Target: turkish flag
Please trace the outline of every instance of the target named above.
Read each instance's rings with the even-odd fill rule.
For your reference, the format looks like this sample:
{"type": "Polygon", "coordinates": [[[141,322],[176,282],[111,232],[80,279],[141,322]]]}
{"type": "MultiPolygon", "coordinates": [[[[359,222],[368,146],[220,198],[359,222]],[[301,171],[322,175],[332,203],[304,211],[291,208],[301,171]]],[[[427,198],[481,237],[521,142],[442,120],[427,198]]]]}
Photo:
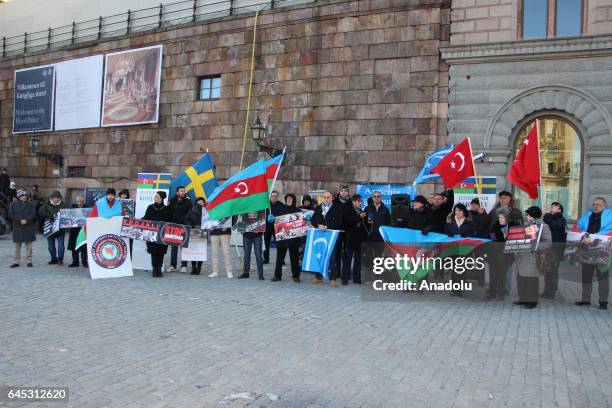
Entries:
{"type": "Polygon", "coordinates": [[[540,183],[540,169],[539,150],[538,127],[536,122],[529,133],[511,166],[508,178],[509,181],[528,194],[531,199],[538,199],[538,187],[540,183]]]}
{"type": "Polygon", "coordinates": [[[459,182],[469,177],[475,176],[475,170],[469,138],[466,138],[460,143],[450,152],[445,156],[440,161],[431,171],[431,173],[439,174],[444,180],[446,188],[449,189],[456,185],[459,182]]]}

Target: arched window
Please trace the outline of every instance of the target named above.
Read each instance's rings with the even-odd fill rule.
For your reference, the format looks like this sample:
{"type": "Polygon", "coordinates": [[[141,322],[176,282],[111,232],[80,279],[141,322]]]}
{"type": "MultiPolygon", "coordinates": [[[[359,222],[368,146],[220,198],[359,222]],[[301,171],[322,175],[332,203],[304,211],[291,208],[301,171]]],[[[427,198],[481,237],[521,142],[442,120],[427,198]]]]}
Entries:
{"type": "MultiPolygon", "coordinates": [[[[544,212],[548,211],[552,202],[560,202],[563,206],[566,219],[575,222],[580,212],[582,142],[576,129],[567,121],[559,117],[546,116],[538,118],[540,141],[540,160],[541,186],[540,200],[530,200],[527,194],[518,188],[514,188],[514,195],[517,199],[516,206],[523,210],[532,205],[540,205],[544,212]]],[[[514,158],[527,135],[533,122],[531,120],[519,133],[515,141],[514,158]]]]}

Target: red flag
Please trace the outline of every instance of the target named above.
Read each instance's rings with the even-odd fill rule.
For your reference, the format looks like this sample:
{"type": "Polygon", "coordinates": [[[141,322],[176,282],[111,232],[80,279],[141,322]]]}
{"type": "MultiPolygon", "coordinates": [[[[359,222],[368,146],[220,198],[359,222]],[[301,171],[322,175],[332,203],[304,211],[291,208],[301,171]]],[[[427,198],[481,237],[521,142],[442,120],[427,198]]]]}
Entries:
{"type": "Polygon", "coordinates": [[[431,173],[439,174],[444,180],[446,188],[449,189],[456,185],[459,182],[469,177],[475,176],[475,170],[469,138],[466,138],[460,143],[450,152],[445,156],[440,161],[431,171],[431,173]]]}
{"type": "Polygon", "coordinates": [[[511,166],[508,178],[509,181],[528,194],[531,199],[538,199],[538,187],[540,183],[540,170],[539,149],[538,128],[537,121],[529,133],[511,166]]]}

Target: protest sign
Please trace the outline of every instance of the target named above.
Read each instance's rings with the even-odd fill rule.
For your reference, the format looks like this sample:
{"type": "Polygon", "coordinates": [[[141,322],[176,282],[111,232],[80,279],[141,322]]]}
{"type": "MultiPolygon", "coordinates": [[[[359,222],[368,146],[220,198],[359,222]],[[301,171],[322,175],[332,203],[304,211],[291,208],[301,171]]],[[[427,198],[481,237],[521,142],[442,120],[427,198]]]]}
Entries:
{"type": "Polygon", "coordinates": [[[276,241],[279,241],[293,238],[306,236],[309,228],[312,228],[311,223],[305,219],[306,215],[311,215],[315,212],[311,210],[307,210],[275,217],[274,228],[276,241]]]}
{"type": "Polygon", "coordinates": [[[259,233],[257,232],[265,232],[266,226],[266,210],[261,210],[256,212],[250,212],[246,214],[242,214],[237,217],[237,221],[232,227],[233,230],[240,233],[249,232],[259,233]]]}
{"type": "Polygon", "coordinates": [[[471,201],[475,198],[479,199],[481,207],[484,207],[488,214],[493,209],[496,203],[497,197],[497,188],[496,177],[478,176],[480,177],[470,177],[457,184],[453,187],[455,204],[461,203],[469,209],[471,201]]]}
{"type": "Polygon", "coordinates": [[[503,252],[505,253],[532,252],[536,251],[539,243],[542,229],[540,225],[534,224],[533,225],[509,227],[508,235],[503,252]]]}
{"type": "Polygon", "coordinates": [[[133,276],[132,264],[131,263],[128,241],[120,236],[123,217],[115,217],[109,218],[96,217],[92,218],[87,218],[87,236],[88,262],[91,279],[131,276],[133,276]]]}
{"type": "Polygon", "coordinates": [[[60,228],[59,223],[59,217],[56,213],[52,219],[45,218],[43,226],[43,233],[44,237],[48,237],[55,233],[59,231],[60,228]]]}
{"type": "Polygon", "coordinates": [[[565,251],[565,255],[578,262],[591,265],[608,265],[610,261],[610,256],[612,256],[612,236],[584,233],[586,232],[576,232],[570,231],[567,236],[565,251]]]}
{"type": "Polygon", "coordinates": [[[62,229],[78,228],[82,227],[85,223],[87,217],[92,209],[90,208],[71,208],[69,209],[61,209],[59,213],[59,228],[62,229]]]}
{"type": "Polygon", "coordinates": [[[116,198],[116,201],[121,205],[122,209],[122,215],[131,218],[135,218],[135,200],[131,199],[126,199],[116,198]]]}
{"type": "Polygon", "coordinates": [[[391,208],[391,199],[392,195],[397,194],[406,194],[410,195],[412,191],[412,186],[399,185],[385,184],[368,184],[364,185],[356,185],[356,194],[362,195],[362,209],[364,209],[367,204],[367,199],[372,196],[373,193],[377,191],[381,193],[381,198],[383,203],[389,208],[391,208]]]}
{"type": "Polygon", "coordinates": [[[176,246],[182,246],[187,247],[189,243],[189,234],[191,227],[185,225],[179,224],[129,218],[123,218],[123,220],[120,233],[122,237],[165,245],[176,246]]]}
{"type": "Polygon", "coordinates": [[[231,217],[224,218],[217,220],[211,220],[207,210],[204,208],[202,208],[201,229],[204,230],[210,230],[222,228],[232,228],[232,221],[231,217]]]}
{"type": "Polygon", "coordinates": [[[207,261],[207,233],[202,230],[193,229],[190,231],[189,242],[189,247],[181,249],[181,257],[182,261],[207,261]]]}

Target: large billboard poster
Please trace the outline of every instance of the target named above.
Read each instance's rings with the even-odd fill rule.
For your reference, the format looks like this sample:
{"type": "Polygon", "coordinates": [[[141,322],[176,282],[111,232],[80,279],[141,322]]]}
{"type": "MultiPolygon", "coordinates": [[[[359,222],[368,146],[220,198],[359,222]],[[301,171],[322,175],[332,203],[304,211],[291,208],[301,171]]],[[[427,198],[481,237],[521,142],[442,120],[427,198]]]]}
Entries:
{"type": "Polygon", "coordinates": [[[103,54],[89,57],[69,60],[56,64],[56,79],[55,130],[63,130],[100,127],[100,117],[103,67],[104,59],[103,54]]]}
{"type": "Polygon", "coordinates": [[[162,45],[124,51],[105,55],[104,87],[103,94],[102,127],[111,126],[132,125],[158,122],[161,71],[162,45]]]}
{"type": "Polygon", "coordinates": [[[14,101],[13,124],[13,133],[21,133],[39,131],[53,131],[53,118],[55,75],[55,65],[48,65],[19,70],[14,71],[14,101]]]}

